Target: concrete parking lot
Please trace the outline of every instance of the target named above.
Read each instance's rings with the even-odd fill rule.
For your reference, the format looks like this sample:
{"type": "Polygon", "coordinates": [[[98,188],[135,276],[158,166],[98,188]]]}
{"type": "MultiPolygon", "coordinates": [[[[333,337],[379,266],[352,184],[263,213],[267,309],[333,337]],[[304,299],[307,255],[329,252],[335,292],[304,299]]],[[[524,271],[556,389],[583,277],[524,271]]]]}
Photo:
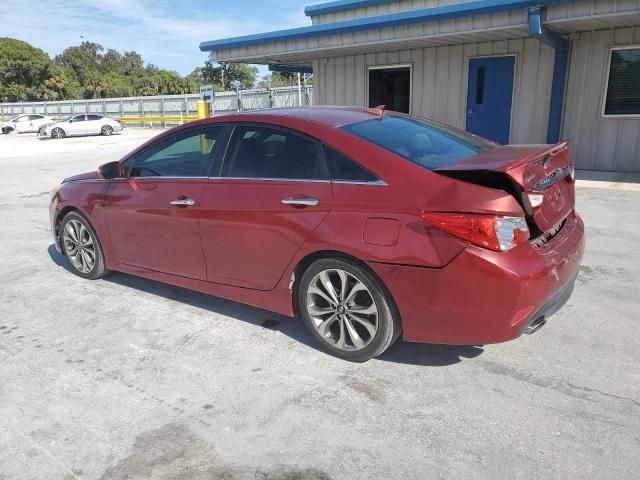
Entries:
{"type": "Polygon", "coordinates": [[[637,479],[640,471],[640,289],[640,192],[618,187],[593,178],[578,189],[578,208],[587,225],[588,247],[574,297],[539,333],[499,345],[460,347],[398,343],[380,358],[364,364],[350,364],[319,352],[301,322],[228,301],[118,273],[96,282],[82,280],[68,272],[64,258],[55,252],[49,230],[48,207],[50,189],[63,178],[117,158],[158,131],[128,129],[121,136],[39,141],[30,135],[0,137],[0,479],[275,479],[637,479]]]}

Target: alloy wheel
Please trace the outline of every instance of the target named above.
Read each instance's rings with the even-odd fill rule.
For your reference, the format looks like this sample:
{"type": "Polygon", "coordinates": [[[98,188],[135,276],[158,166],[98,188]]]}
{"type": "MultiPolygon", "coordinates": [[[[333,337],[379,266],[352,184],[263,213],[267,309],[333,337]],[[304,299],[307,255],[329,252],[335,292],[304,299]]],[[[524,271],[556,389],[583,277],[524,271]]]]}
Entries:
{"type": "Polygon", "coordinates": [[[87,274],[93,270],[96,260],[96,251],[94,239],[87,227],[77,220],[72,219],[65,224],[63,236],[63,241],[66,254],[70,260],[75,269],[82,273],[87,274]]]}
{"type": "Polygon", "coordinates": [[[373,295],[362,281],[352,274],[340,269],[328,269],[317,274],[310,283],[307,292],[307,311],[316,329],[322,338],[332,346],[342,350],[349,351],[361,350],[371,343],[377,333],[379,314],[373,295]]]}
{"type": "Polygon", "coordinates": [[[110,136],[112,134],[113,130],[110,126],[106,125],[108,126],[103,126],[101,131],[102,135],[106,136],[110,136]]]}
{"type": "Polygon", "coordinates": [[[53,138],[58,139],[60,139],[64,137],[64,133],[62,129],[58,128],[55,128],[52,132],[51,134],[53,138]]]}

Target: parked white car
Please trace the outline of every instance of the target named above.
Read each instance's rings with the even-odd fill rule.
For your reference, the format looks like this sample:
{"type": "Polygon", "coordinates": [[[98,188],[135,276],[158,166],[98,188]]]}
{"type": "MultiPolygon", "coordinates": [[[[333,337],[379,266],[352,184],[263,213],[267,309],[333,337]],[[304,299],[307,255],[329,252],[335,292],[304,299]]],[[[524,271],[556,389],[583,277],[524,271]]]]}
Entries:
{"type": "Polygon", "coordinates": [[[33,132],[38,132],[41,126],[55,121],[50,117],[38,114],[22,114],[14,116],[3,122],[0,122],[0,131],[4,134],[8,134],[12,132],[22,133],[33,132]]]}
{"type": "Polygon", "coordinates": [[[41,127],[38,132],[38,137],[48,137],[58,139],[68,136],[76,136],[99,135],[109,136],[114,133],[122,131],[122,125],[118,120],[100,115],[96,114],[80,114],[67,117],[61,122],[50,123],[41,127]]]}

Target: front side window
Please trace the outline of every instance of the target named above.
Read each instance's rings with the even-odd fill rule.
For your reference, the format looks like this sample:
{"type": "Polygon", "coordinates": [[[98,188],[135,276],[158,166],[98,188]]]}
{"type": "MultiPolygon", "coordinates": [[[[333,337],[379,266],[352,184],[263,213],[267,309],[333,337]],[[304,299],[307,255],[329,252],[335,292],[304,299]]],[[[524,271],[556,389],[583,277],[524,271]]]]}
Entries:
{"type": "Polygon", "coordinates": [[[41,116],[42,115],[30,115],[30,117],[29,117],[31,121],[38,120],[39,120],[45,117],[41,116]]]}
{"type": "Polygon", "coordinates": [[[217,143],[221,140],[224,133],[224,126],[209,126],[190,130],[160,141],[145,150],[126,162],[125,169],[129,168],[128,177],[206,177],[210,176],[213,159],[212,153],[217,143]]]}
{"type": "Polygon", "coordinates": [[[76,116],[72,118],[72,120],[75,124],[77,122],[81,122],[85,121],[85,115],[76,115],[76,116]]]}
{"type": "Polygon", "coordinates": [[[15,122],[18,123],[25,122],[29,120],[29,117],[26,115],[15,118],[15,122]]]}
{"type": "Polygon", "coordinates": [[[485,150],[495,147],[492,143],[483,140],[461,131],[439,124],[420,119],[390,115],[386,115],[381,119],[374,119],[347,125],[341,128],[346,131],[428,169],[433,169],[445,167],[465,158],[474,156],[485,150]]]}
{"type": "Polygon", "coordinates": [[[293,132],[261,126],[237,126],[234,132],[227,150],[222,172],[222,177],[267,179],[326,180],[328,177],[324,163],[318,154],[318,150],[316,142],[293,132]]]}
{"type": "Polygon", "coordinates": [[[608,84],[606,93],[604,115],[640,115],[640,47],[635,48],[629,48],[613,49],[611,55],[608,84]]]}
{"type": "Polygon", "coordinates": [[[97,115],[88,115],[87,118],[88,121],[93,121],[100,120],[104,117],[97,115]]]}

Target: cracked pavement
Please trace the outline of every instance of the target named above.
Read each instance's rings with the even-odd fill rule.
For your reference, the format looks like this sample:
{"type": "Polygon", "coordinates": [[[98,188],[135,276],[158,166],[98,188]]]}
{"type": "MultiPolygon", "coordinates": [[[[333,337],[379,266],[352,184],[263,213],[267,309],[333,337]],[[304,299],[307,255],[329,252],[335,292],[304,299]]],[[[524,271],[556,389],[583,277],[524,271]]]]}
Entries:
{"type": "Polygon", "coordinates": [[[2,221],[0,259],[0,479],[198,479],[487,479],[636,479],[640,470],[640,358],[639,330],[640,228],[640,192],[586,188],[578,188],[578,209],[587,226],[587,251],[574,296],[538,333],[501,345],[458,347],[398,343],[380,358],[364,364],[346,363],[319,352],[300,321],[198,293],[117,273],[95,283],[73,276],[53,248],[48,221],[49,190],[64,177],[89,170],[117,158],[156,132],[129,129],[121,136],[41,142],[30,136],[0,136],[0,217],[2,221]]]}

